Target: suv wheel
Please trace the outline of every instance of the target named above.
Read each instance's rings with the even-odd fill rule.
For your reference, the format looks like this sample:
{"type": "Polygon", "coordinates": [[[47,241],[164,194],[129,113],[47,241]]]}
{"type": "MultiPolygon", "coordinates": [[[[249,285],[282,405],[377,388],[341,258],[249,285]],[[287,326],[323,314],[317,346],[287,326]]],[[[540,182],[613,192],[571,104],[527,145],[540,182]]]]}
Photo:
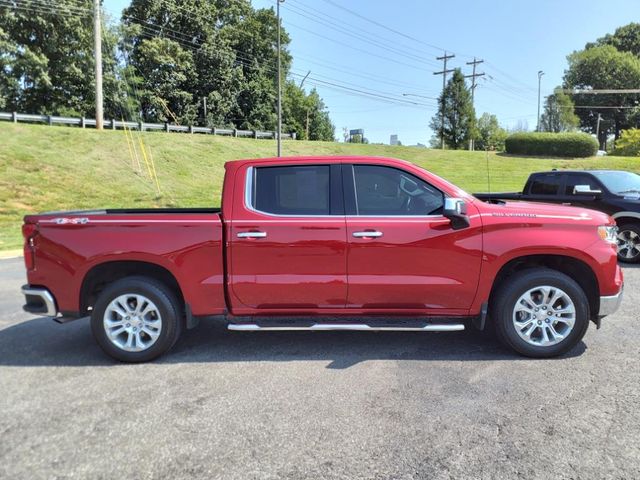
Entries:
{"type": "Polygon", "coordinates": [[[636,263],[640,262],[640,225],[636,224],[624,224],[619,227],[617,239],[618,259],[623,262],[632,263],[636,263]]]}
{"type": "Polygon", "coordinates": [[[181,331],[180,304],[171,290],[161,283],[147,277],[130,277],[115,282],[106,288],[99,296],[93,308],[91,319],[92,332],[98,344],[109,355],[118,360],[126,362],[142,362],[152,360],[169,350],[176,343],[181,331]]]}
{"type": "Polygon", "coordinates": [[[545,268],[535,268],[516,273],[495,292],[491,313],[498,336],[503,343],[522,355],[541,358],[551,357],[564,354],[574,347],[583,337],[588,329],[589,319],[589,306],[587,298],[581,287],[572,279],[563,273],[545,268]]]}

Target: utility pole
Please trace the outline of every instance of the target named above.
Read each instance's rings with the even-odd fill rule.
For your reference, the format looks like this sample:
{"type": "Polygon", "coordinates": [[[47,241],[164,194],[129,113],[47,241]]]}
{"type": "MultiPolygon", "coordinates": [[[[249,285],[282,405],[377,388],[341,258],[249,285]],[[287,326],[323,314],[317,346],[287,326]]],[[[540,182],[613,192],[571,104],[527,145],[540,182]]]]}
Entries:
{"type": "Polygon", "coordinates": [[[103,130],[103,98],[102,75],[102,58],[101,35],[100,1],[101,0],[94,0],[94,47],[95,69],[95,102],[96,130],[103,130]]]}
{"type": "Polygon", "coordinates": [[[306,140],[309,140],[309,109],[307,106],[306,115],[306,140]]]}
{"type": "MultiPolygon", "coordinates": [[[[306,111],[306,124],[305,131],[306,135],[304,139],[309,140],[309,107],[307,104],[306,111]]],[[[304,84],[304,83],[309,76],[311,72],[311,70],[309,70],[300,83],[301,90],[304,84]]]]}
{"type": "Polygon", "coordinates": [[[446,84],[446,77],[447,73],[455,71],[452,69],[447,70],[447,60],[455,57],[454,53],[448,56],[446,50],[444,56],[436,57],[437,60],[443,60],[443,70],[439,72],[434,72],[434,75],[443,75],[442,105],[441,120],[441,149],[445,148],[444,132],[445,112],[445,106],[446,100],[444,95],[446,84]]]}
{"type": "Polygon", "coordinates": [[[281,100],[282,91],[281,86],[281,32],[280,9],[280,4],[284,2],[284,0],[276,0],[277,8],[277,134],[277,157],[281,157],[281,137],[282,123],[281,100]]]}
{"type": "MultiPolygon", "coordinates": [[[[465,75],[465,78],[472,78],[471,95],[472,105],[474,105],[474,94],[476,86],[476,78],[479,77],[484,76],[485,72],[476,74],[476,65],[484,62],[484,60],[478,60],[474,57],[473,62],[466,62],[467,65],[473,65],[472,75],[465,75]]],[[[469,150],[474,150],[474,139],[470,137],[469,142],[469,150]]]]}
{"type": "Polygon", "coordinates": [[[537,120],[537,124],[536,131],[540,132],[540,97],[541,83],[541,79],[544,74],[544,72],[540,70],[539,72],[538,70],[538,101],[537,120]]]}

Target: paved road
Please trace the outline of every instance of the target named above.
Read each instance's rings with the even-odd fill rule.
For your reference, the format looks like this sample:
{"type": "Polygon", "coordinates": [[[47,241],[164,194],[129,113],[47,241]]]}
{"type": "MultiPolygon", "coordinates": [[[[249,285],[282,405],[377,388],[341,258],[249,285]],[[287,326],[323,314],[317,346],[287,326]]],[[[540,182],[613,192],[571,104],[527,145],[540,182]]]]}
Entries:
{"type": "Polygon", "coordinates": [[[171,353],[155,363],[142,365],[115,364],[104,356],[93,341],[86,321],[62,325],[21,313],[17,290],[24,279],[20,260],[0,261],[0,479],[78,478],[328,479],[566,478],[640,478],[640,333],[637,308],[640,298],[640,269],[626,268],[627,288],[623,310],[607,320],[600,332],[591,327],[583,343],[563,359],[535,361],[514,356],[492,340],[471,332],[438,334],[398,333],[233,333],[209,324],[187,333],[171,353]]]}

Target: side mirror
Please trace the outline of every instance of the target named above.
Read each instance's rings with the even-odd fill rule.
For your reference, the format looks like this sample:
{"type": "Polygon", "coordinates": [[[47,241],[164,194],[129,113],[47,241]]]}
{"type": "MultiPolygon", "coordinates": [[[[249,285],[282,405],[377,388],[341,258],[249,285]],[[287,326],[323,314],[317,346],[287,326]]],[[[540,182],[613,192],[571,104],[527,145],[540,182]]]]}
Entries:
{"type": "Polygon", "coordinates": [[[579,195],[599,195],[603,192],[599,189],[592,190],[590,186],[588,185],[576,185],[574,188],[573,193],[579,195]]]}
{"type": "Polygon", "coordinates": [[[451,221],[451,227],[455,230],[470,227],[470,221],[467,215],[467,206],[463,199],[457,198],[445,198],[443,212],[443,216],[447,218],[451,221]]]}

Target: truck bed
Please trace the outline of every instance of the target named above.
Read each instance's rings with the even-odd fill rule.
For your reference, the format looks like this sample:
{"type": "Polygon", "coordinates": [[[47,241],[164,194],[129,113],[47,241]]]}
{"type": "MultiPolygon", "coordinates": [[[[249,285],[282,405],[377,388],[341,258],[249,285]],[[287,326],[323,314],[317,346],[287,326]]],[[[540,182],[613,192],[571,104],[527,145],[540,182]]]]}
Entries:
{"type": "Polygon", "coordinates": [[[193,315],[210,315],[225,312],[223,281],[224,277],[223,229],[219,208],[127,208],[52,212],[24,217],[25,224],[37,224],[37,234],[32,248],[36,267],[29,282],[33,284],[48,284],[58,304],[59,310],[69,314],[86,314],[87,305],[83,305],[78,294],[99,268],[108,271],[108,263],[112,261],[127,265],[133,275],[142,275],[150,265],[159,266],[181,286],[181,292],[193,315]]]}

